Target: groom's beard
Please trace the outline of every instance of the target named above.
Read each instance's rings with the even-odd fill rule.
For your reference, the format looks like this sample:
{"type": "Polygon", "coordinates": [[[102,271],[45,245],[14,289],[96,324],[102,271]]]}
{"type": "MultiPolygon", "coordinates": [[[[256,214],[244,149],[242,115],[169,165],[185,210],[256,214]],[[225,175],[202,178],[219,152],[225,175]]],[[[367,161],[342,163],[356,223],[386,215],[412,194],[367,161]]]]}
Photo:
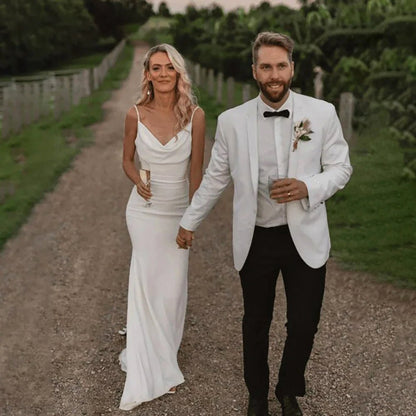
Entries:
{"type": "Polygon", "coordinates": [[[266,88],[270,84],[274,84],[277,82],[262,83],[258,81],[257,82],[258,85],[261,91],[265,98],[269,100],[271,102],[276,103],[282,100],[288,91],[291,85],[292,79],[294,78],[291,78],[288,82],[280,81],[278,82],[283,85],[283,90],[279,93],[274,93],[266,88]]]}

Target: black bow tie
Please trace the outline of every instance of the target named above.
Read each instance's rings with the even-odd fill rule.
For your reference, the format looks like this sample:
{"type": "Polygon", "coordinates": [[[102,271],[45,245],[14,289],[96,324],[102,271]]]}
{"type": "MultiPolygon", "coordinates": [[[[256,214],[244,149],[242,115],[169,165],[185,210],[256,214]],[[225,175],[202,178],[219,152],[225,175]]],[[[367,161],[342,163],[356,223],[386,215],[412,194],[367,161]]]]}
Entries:
{"type": "Polygon", "coordinates": [[[283,117],[288,118],[290,114],[289,110],[285,109],[286,110],[278,111],[265,111],[263,114],[263,116],[267,118],[270,117],[283,117]]]}

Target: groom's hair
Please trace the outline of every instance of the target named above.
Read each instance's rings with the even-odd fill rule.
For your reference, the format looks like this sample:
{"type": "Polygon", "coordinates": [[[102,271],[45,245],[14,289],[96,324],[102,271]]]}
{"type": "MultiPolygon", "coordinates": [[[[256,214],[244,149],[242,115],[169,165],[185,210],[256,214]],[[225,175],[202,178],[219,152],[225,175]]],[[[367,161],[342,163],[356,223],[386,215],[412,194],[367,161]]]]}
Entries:
{"type": "Polygon", "coordinates": [[[252,56],[253,64],[256,65],[258,58],[258,51],[261,46],[278,46],[283,48],[287,51],[288,55],[289,62],[292,62],[292,54],[294,46],[294,41],[288,36],[283,34],[272,32],[260,32],[257,36],[253,44],[252,49],[252,56]]]}

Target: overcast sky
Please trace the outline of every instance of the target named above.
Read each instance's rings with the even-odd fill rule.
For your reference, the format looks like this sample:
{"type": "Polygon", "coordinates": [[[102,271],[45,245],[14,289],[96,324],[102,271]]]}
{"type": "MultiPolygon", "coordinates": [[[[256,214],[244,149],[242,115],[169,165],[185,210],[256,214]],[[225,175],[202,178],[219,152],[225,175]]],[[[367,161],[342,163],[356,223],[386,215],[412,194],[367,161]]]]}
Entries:
{"type": "MultiPolygon", "coordinates": [[[[178,12],[183,12],[188,4],[193,3],[197,8],[204,7],[208,6],[214,2],[218,4],[226,11],[232,10],[239,7],[243,7],[247,9],[253,5],[259,5],[263,0],[218,0],[214,1],[208,0],[164,0],[166,2],[171,12],[175,13],[178,12]]],[[[281,4],[295,8],[300,6],[297,0],[268,0],[271,5],[277,5],[281,4]]],[[[157,11],[159,3],[163,0],[151,0],[149,1],[155,5],[154,10],[157,11]]]]}

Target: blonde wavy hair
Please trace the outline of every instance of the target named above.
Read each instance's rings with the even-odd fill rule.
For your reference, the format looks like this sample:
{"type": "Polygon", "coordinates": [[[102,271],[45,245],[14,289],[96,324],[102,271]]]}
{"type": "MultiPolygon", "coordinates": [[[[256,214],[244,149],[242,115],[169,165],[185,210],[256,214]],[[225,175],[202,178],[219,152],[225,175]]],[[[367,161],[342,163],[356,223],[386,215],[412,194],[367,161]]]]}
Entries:
{"type": "Polygon", "coordinates": [[[183,57],[174,47],[168,44],[164,43],[155,46],[148,50],[144,58],[141,85],[141,98],[138,100],[137,105],[145,105],[154,100],[154,93],[152,83],[147,80],[146,74],[150,69],[150,60],[151,56],[158,52],[162,52],[166,53],[174,68],[178,74],[176,88],[175,87],[176,98],[176,102],[174,106],[174,113],[177,119],[177,123],[176,128],[179,130],[183,129],[190,121],[193,106],[197,105],[197,101],[192,91],[191,81],[186,69],[186,65],[183,57]]]}

